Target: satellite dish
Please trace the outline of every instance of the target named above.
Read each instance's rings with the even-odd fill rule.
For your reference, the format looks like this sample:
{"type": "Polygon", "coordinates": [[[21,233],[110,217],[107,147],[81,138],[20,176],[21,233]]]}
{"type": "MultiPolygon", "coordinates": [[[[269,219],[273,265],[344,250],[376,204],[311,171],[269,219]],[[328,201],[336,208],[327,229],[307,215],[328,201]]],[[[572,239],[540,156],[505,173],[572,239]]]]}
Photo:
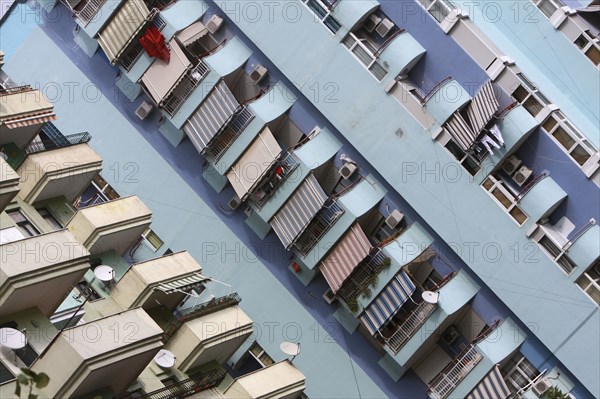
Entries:
{"type": "Polygon", "coordinates": [[[163,349],[161,349],[154,358],[155,363],[159,366],[164,369],[169,369],[175,365],[176,356],[171,352],[167,350],[163,349]]]}
{"type": "Polygon", "coordinates": [[[434,304],[438,303],[439,297],[439,293],[430,291],[425,291],[422,293],[422,297],[424,301],[429,303],[434,304]]]}
{"type": "Polygon", "coordinates": [[[300,344],[285,341],[280,344],[280,350],[285,354],[292,357],[291,361],[293,361],[296,356],[300,353],[300,344]]]}

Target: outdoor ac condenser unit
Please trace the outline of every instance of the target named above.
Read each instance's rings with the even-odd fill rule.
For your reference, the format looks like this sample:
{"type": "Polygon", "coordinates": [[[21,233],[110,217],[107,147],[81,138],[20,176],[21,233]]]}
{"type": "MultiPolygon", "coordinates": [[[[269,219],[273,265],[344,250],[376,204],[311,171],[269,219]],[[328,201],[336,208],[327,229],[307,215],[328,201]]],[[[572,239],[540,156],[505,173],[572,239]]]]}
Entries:
{"type": "Polygon", "coordinates": [[[517,172],[513,175],[513,179],[519,186],[523,186],[532,174],[532,170],[526,166],[521,166],[517,172]]]}
{"type": "Polygon", "coordinates": [[[222,25],[223,23],[223,19],[217,15],[213,15],[208,21],[206,24],[206,27],[211,34],[213,34],[217,32],[222,25]]]}
{"type": "Polygon", "coordinates": [[[372,32],[381,21],[381,18],[374,14],[371,14],[366,20],[363,25],[363,28],[369,32],[372,32]]]}
{"type": "Polygon", "coordinates": [[[236,195],[235,195],[229,200],[228,204],[229,208],[233,210],[237,209],[241,203],[241,199],[236,195]]]}
{"type": "Polygon", "coordinates": [[[533,385],[533,389],[538,396],[540,396],[544,394],[552,385],[550,382],[547,378],[543,378],[539,380],[533,385]]]}
{"type": "Polygon", "coordinates": [[[386,18],[384,18],[377,26],[375,30],[381,37],[385,37],[391,30],[394,26],[394,23],[390,20],[386,18]]]}
{"type": "Polygon", "coordinates": [[[521,166],[522,162],[519,158],[514,155],[512,155],[503,163],[502,168],[509,176],[512,176],[518,169],[521,166]]]}
{"type": "Polygon", "coordinates": [[[343,179],[348,179],[355,173],[358,168],[355,164],[348,162],[347,161],[339,170],[339,172],[343,179]]]}
{"type": "Polygon", "coordinates": [[[250,74],[250,77],[252,81],[256,84],[260,83],[266,76],[268,72],[268,69],[262,65],[255,65],[250,74]]]}
{"type": "Polygon", "coordinates": [[[404,219],[404,214],[398,210],[397,209],[391,212],[391,213],[385,220],[386,225],[392,229],[394,229],[400,225],[400,224],[404,219]]]}

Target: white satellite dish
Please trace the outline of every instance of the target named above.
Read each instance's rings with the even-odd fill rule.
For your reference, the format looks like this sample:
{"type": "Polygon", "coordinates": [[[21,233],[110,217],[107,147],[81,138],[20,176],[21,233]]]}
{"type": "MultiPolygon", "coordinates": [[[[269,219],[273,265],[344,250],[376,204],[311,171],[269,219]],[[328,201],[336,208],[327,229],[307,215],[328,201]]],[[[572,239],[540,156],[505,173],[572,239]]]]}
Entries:
{"type": "Polygon", "coordinates": [[[163,349],[161,349],[154,358],[155,363],[159,366],[164,369],[169,369],[175,365],[176,356],[171,352],[167,350],[163,349]]]}
{"type": "Polygon", "coordinates": [[[300,344],[285,341],[280,344],[280,350],[285,354],[292,357],[291,361],[293,361],[296,356],[300,353],[300,344]]]}
{"type": "Polygon", "coordinates": [[[425,291],[422,293],[422,297],[424,301],[429,303],[434,304],[438,303],[439,297],[439,293],[430,291],[425,291]]]}

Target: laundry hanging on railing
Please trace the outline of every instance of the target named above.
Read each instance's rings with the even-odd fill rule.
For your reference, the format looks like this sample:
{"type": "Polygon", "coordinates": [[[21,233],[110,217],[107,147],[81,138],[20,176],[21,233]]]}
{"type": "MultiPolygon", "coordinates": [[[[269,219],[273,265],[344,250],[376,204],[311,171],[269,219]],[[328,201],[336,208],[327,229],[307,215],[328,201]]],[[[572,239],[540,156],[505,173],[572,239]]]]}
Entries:
{"type": "Polygon", "coordinates": [[[170,59],[170,51],[165,41],[165,38],[162,33],[155,25],[151,25],[145,32],[142,36],[139,41],[141,45],[149,56],[157,58],[169,63],[170,59]]]}

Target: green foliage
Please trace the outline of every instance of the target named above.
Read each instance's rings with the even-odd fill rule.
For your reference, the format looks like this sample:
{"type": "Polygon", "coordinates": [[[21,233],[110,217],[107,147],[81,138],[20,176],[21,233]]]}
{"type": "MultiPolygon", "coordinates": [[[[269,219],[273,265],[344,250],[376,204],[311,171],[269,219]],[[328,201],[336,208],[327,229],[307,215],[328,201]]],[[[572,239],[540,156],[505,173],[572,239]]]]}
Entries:
{"type": "Polygon", "coordinates": [[[29,391],[26,399],[37,399],[38,395],[33,393],[33,388],[41,389],[47,386],[49,382],[49,378],[47,374],[43,373],[44,372],[38,374],[27,368],[21,368],[21,373],[17,376],[15,392],[15,395],[20,398],[21,396],[21,386],[29,387],[29,391]]]}
{"type": "Polygon", "coordinates": [[[352,299],[347,302],[348,309],[349,308],[352,313],[356,313],[358,310],[358,303],[356,299],[352,299]]]}
{"type": "Polygon", "coordinates": [[[563,393],[560,389],[555,387],[552,387],[546,391],[543,395],[543,399],[568,399],[568,398],[567,394],[563,393]]]}

